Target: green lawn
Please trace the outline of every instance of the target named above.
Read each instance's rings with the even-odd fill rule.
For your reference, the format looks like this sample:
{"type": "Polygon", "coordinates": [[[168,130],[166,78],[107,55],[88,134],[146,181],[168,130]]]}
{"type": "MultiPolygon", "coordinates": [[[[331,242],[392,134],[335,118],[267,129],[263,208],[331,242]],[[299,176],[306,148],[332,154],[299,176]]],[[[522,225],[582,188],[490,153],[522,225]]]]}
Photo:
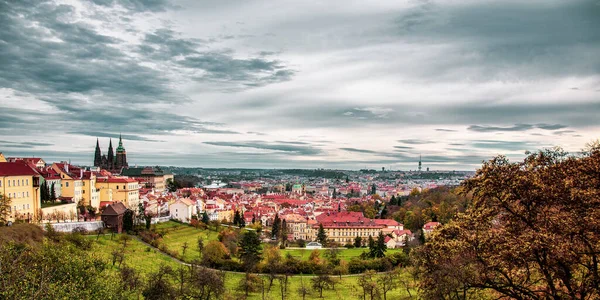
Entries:
{"type": "MultiPolygon", "coordinates": [[[[97,241],[95,235],[86,237],[93,240],[93,254],[103,258],[109,265],[109,272],[116,272],[119,268],[111,266],[111,252],[116,249],[124,253],[124,263],[134,268],[144,277],[152,272],[156,272],[161,265],[168,265],[176,269],[180,264],[163,254],[158,250],[147,246],[133,237],[127,242],[127,246],[123,251],[123,242],[119,240],[120,235],[115,235],[111,241],[111,235],[102,235],[97,241]]],[[[339,283],[334,290],[324,290],[323,295],[324,299],[360,299],[363,293],[357,283],[358,276],[351,276],[342,278],[334,277],[339,283]]],[[[197,236],[209,233],[209,238],[216,239],[217,233],[210,231],[203,231],[184,225],[172,222],[166,222],[163,228],[174,229],[166,235],[172,246],[190,239],[195,240],[197,236]]],[[[236,289],[244,274],[238,273],[226,272],[226,292],[225,299],[241,298],[241,293],[236,289]]],[[[305,287],[311,288],[310,276],[302,276],[297,275],[290,277],[290,283],[285,299],[303,299],[297,292],[303,280],[305,287]]],[[[281,299],[279,282],[275,280],[270,292],[265,291],[265,299],[281,299]]],[[[408,293],[404,287],[400,287],[388,294],[388,299],[408,299],[408,293]]],[[[363,249],[343,249],[344,259],[360,255],[363,249]]],[[[248,299],[262,299],[262,292],[251,293],[248,299]]],[[[292,252],[292,255],[309,255],[302,253],[303,250],[284,250],[284,252],[292,252]]],[[[305,299],[318,299],[318,292],[311,290],[311,293],[305,299]]],[[[415,287],[411,287],[412,296],[415,297],[416,293],[415,287]]],[[[198,255],[197,251],[191,248],[187,251],[194,250],[193,255],[198,255]]],[[[266,285],[268,282],[266,276],[263,279],[266,285]]],[[[403,278],[408,278],[408,274],[402,274],[403,278]]],[[[311,250],[304,250],[305,253],[310,253],[311,250]]]]}
{"type": "MultiPolygon", "coordinates": [[[[369,248],[354,248],[350,249],[340,248],[340,259],[348,261],[354,257],[360,256],[362,252],[368,252],[369,248]]],[[[305,260],[309,259],[310,253],[314,250],[310,249],[285,249],[281,251],[282,256],[286,256],[289,252],[293,257],[300,259],[305,260]]],[[[390,255],[390,254],[403,251],[401,249],[389,249],[386,251],[386,255],[390,255]]],[[[321,251],[321,257],[323,257],[327,249],[320,249],[316,251],[321,251]]]]}
{"type": "MultiPolygon", "coordinates": [[[[338,283],[335,290],[323,290],[323,299],[362,299],[362,290],[357,283],[359,276],[337,278],[339,277],[335,277],[338,283]]],[[[312,276],[294,276],[290,278],[290,283],[286,294],[285,299],[296,300],[302,298],[298,291],[301,286],[303,281],[305,287],[309,288],[310,292],[305,299],[319,299],[319,292],[311,289],[311,280],[312,276]]],[[[229,296],[241,298],[243,294],[236,290],[238,284],[244,275],[235,273],[227,273],[226,278],[226,285],[229,296]]],[[[409,299],[409,295],[404,286],[400,286],[387,294],[387,299],[409,299]]],[[[280,285],[278,280],[275,280],[270,292],[265,291],[265,299],[281,299],[280,285]]],[[[416,289],[408,278],[408,274],[401,275],[409,284],[412,297],[416,297],[416,289]]],[[[262,299],[262,291],[249,294],[248,299],[262,299]]],[[[268,282],[267,277],[263,277],[263,281],[268,289],[268,282]]]]}
{"type": "Polygon", "coordinates": [[[124,254],[124,259],[123,263],[138,270],[141,274],[145,275],[158,270],[160,265],[165,264],[174,267],[180,266],[179,264],[169,257],[163,254],[158,250],[147,246],[133,237],[127,242],[127,246],[123,249],[123,242],[119,240],[120,235],[115,235],[111,241],[111,235],[103,235],[96,239],[98,237],[91,235],[87,237],[94,241],[92,251],[96,255],[104,259],[112,268],[112,257],[111,253],[116,249],[124,254]]]}
{"type": "Polygon", "coordinates": [[[209,240],[218,240],[218,233],[214,231],[198,229],[188,225],[170,221],[168,222],[160,223],[155,226],[158,231],[165,229],[166,233],[163,237],[162,245],[163,243],[169,250],[176,251],[181,255],[183,252],[183,248],[184,243],[188,242],[188,247],[183,258],[184,261],[191,262],[199,258],[200,254],[198,250],[197,243],[198,237],[203,237],[205,246],[209,240]]]}

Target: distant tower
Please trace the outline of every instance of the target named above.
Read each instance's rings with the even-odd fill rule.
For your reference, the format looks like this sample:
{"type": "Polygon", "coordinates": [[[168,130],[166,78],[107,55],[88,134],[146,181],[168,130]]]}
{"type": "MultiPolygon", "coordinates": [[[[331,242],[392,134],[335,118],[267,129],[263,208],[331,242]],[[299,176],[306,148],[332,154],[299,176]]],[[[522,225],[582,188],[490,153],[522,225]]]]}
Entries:
{"type": "Polygon", "coordinates": [[[120,134],[119,140],[119,144],[116,150],[116,160],[115,169],[120,169],[124,167],[128,167],[128,165],[126,155],[126,151],[124,147],[123,148],[122,138],[120,134]]]}
{"type": "Polygon", "coordinates": [[[421,172],[422,168],[422,161],[421,156],[420,154],[418,166],[418,171],[421,172]]]}
{"type": "Polygon", "coordinates": [[[112,139],[110,139],[107,157],[107,165],[104,167],[108,170],[113,170],[115,161],[113,149],[112,144],[112,139]]]}
{"type": "Polygon", "coordinates": [[[96,150],[95,148],[94,166],[97,167],[101,167],[102,165],[102,157],[100,148],[99,144],[99,140],[97,138],[96,150]]]}

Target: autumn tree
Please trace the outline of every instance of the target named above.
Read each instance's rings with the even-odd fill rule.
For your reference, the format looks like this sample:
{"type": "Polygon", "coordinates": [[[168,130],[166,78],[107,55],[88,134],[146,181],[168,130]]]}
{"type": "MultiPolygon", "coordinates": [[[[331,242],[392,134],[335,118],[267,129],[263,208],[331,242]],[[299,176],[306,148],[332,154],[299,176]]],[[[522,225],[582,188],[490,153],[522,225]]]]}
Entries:
{"type": "Polygon", "coordinates": [[[322,294],[324,289],[332,289],[334,285],[333,278],[330,276],[326,274],[319,274],[311,279],[312,287],[314,290],[319,292],[319,297],[323,299],[323,294],[322,294]]]}
{"type": "Polygon", "coordinates": [[[376,281],[381,290],[381,294],[383,295],[383,300],[387,300],[387,294],[398,287],[398,270],[392,270],[378,277],[376,281]]]}
{"type": "Polygon", "coordinates": [[[368,270],[359,276],[357,283],[362,288],[363,294],[363,299],[367,299],[367,295],[371,300],[379,298],[379,292],[378,285],[376,279],[376,272],[373,270],[368,270]]]}
{"type": "Polygon", "coordinates": [[[11,200],[8,196],[1,194],[0,195],[0,225],[6,224],[8,220],[8,218],[10,214],[11,200]]]}
{"type": "Polygon", "coordinates": [[[509,162],[507,158],[500,156],[484,163],[475,176],[462,184],[463,193],[472,193],[473,202],[466,212],[435,231],[422,249],[417,252],[417,265],[420,269],[420,287],[424,298],[463,298],[472,293],[492,291],[501,297],[519,299],[600,299],[600,275],[598,271],[600,258],[600,148],[596,146],[586,150],[579,156],[571,156],[559,149],[543,150],[529,155],[521,162],[509,162]]]}
{"type": "Polygon", "coordinates": [[[219,299],[225,292],[225,273],[223,272],[214,270],[199,266],[191,266],[189,282],[192,287],[187,290],[188,296],[191,299],[201,299],[205,300],[214,299],[219,299]]]}
{"type": "Polygon", "coordinates": [[[221,242],[217,241],[209,241],[204,247],[202,251],[202,265],[209,267],[217,267],[221,264],[223,260],[229,257],[229,253],[227,249],[221,242]]]}

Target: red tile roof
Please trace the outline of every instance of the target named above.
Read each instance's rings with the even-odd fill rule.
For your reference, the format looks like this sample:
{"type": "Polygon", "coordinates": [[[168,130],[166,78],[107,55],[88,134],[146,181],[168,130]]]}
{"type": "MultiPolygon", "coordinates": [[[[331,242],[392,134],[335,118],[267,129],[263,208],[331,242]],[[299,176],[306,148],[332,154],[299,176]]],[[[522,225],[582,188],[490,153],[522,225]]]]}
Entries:
{"type": "Polygon", "coordinates": [[[35,169],[31,167],[23,161],[19,161],[17,162],[6,162],[0,163],[0,176],[34,176],[39,174],[35,169]]]}

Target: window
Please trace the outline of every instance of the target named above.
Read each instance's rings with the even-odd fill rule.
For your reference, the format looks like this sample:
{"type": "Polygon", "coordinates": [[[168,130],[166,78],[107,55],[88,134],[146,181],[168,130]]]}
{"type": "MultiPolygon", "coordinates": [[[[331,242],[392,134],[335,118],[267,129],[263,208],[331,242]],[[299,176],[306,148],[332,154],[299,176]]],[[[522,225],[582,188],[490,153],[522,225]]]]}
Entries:
{"type": "Polygon", "coordinates": [[[28,187],[29,183],[28,179],[26,179],[26,180],[26,184],[28,187]]]}
{"type": "Polygon", "coordinates": [[[27,190],[27,197],[29,197],[29,192],[27,190]]]}
{"type": "Polygon", "coordinates": [[[0,181],[0,187],[2,187],[2,181],[0,181]]]}
{"type": "Polygon", "coordinates": [[[16,182],[14,179],[12,182],[13,186],[16,186],[16,182]]]}
{"type": "Polygon", "coordinates": [[[27,209],[31,208],[30,207],[30,204],[27,204],[27,209]]]}
{"type": "Polygon", "coordinates": [[[116,187],[117,191],[119,188],[118,184],[116,187]]]}
{"type": "Polygon", "coordinates": [[[82,185],[85,186],[85,181],[83,181],[82,185]]]}
{"type": "Polygon", "coordinates": [[[65,184],[68,189],[69,186],[69,182],[66,182],[65,184]]]}
{"type": "Polygon", "coordinates": [[[126,189],[126,187],[127,186],[123,185],[123,189],[126,189]]]}

